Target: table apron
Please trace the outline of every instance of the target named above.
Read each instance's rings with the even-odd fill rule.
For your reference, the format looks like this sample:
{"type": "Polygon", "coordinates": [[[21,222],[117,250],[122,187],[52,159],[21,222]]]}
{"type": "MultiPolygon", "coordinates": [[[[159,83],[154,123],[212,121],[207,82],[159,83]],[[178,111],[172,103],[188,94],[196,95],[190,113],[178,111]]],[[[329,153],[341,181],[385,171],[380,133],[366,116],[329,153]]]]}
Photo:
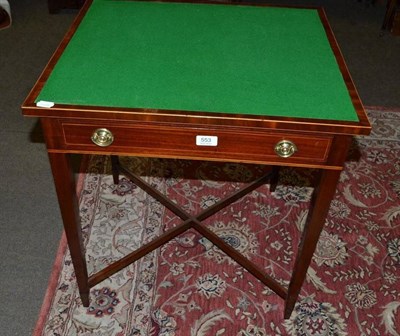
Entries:
{"type": "Polygon", "coordinates": [[[268,129],[263,131],[246,128],[229,128],[225,126],[161,124],[134,122],[113,121],[42,118],[42,123],[49,152],[61,152],[70,153],[139,156],[234,162],[242,162],[260,164],[332,169],[342,169],[345,156],[340,155],[351,137],[347,136],[331,134],[321,134],[316,132],[294,131],[268,129]],[[106,129],[114,136],[111,144],[103,147],[95,144],[91,138],[94,132],[99,129],[106,129]],[[283,140],[293,143],[297,150],[289,157],[280,157],[275,150],[276,145],[283,140]],[[212,139],[212,145],[198,144],[200,136],[212,139]]]}

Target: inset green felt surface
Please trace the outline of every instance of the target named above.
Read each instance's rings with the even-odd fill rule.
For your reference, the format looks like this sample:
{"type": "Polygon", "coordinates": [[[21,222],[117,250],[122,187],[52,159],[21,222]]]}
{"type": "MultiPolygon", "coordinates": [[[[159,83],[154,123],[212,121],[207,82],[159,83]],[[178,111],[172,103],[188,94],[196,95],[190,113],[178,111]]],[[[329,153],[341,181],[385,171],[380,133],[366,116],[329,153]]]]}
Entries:
{"type": "Polygon", "coordinates": [[[358,119],[316,10],[224,5],[95,0],[57,64],[37,99],[58,103],[95,106],[145,108],[295,117],[353,121],[358,119]]]}

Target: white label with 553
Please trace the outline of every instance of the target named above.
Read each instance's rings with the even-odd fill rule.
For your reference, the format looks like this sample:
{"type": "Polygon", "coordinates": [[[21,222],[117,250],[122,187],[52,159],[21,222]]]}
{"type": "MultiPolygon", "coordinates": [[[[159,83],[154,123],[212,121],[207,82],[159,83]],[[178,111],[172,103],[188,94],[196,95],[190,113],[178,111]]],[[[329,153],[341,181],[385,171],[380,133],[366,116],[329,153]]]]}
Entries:
{"type": "Polygon", "coordinates": [[[217,136],[213,136],[197,135],[196,138],[196,145],[199,146],[217,146],[218,144],[218,138],[217,136]]]}

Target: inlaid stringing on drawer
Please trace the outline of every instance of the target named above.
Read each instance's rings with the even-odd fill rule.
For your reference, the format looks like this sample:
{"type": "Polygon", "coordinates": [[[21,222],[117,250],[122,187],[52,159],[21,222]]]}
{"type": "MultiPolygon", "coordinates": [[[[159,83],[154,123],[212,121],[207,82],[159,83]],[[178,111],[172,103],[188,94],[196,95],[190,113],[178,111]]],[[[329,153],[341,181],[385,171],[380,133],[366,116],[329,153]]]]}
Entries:
{"type": "Polygon", "coordinates": [[[231,129],[196,127],[179,127],[130,124],[108,123],[104,124],[91,122],[82,124],[63,122],[62,127],[65,145],[68,149],[73,148],[91,147],[101,152],[118,151],[135,154],[145,153],[165,156],[188,157],[192,154],[196,156],[215,158],[223,157],[246,160],[250,158],[256,161],[273,158],[283,162],[288,161],[310,161],[322,163],[326,161],[332,141],[332,136],[309,135],[300,133],[288,133],[272,131],[246,131],[231,129]],[[100,135],[100,143],[96,145],[94,139],[100,135]],[[107,140],[101,137],[111,137],[107,140]],[[278,148],[283,142],[283,148],[278,148]]]}

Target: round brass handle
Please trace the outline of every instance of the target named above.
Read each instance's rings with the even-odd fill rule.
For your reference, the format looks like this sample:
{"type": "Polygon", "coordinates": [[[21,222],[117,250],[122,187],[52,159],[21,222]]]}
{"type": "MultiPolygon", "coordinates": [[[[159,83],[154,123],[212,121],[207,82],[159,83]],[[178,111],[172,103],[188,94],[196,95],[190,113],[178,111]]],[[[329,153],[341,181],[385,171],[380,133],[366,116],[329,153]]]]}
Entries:
{"type": "Polygon", "coordinates": [[[113,136],[112,132],[105,128],[99,128],[94,131],[91,137],[92,142],[97,145],[101,147],[106,147],[112,144],[114,140],[114,136],[113,136]]]}
{"type": "Polygon", "coordinates": [[[287,158],[291,156],[297,151],[297,146],[291,141],[287,140],[284,140],[280,141],[276,144],[274,149],[277,155],[284,158],[287,158]]]}

